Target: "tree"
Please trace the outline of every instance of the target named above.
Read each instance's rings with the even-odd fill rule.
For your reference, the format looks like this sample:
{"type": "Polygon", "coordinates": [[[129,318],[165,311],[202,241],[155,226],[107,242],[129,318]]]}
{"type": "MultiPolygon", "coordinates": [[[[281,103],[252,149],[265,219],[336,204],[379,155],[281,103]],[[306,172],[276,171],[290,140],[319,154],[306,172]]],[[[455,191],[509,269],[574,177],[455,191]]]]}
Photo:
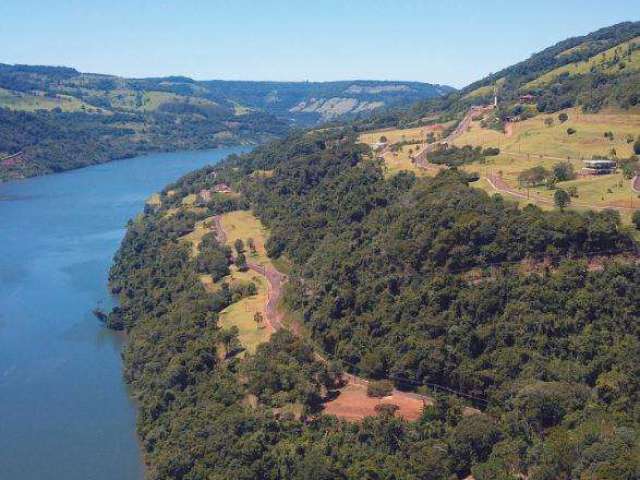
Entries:
{"type": "Polygon", "coordinates": [[[387,396],[391,394],[393,390],[393,383],[388,380],[381,380],[379,381],[371,381],[367,386],[367,395],[371,397],[383,397],[387,396]]]}
{"type": "Polygon", "coordinates": [[[575,129],[570,127],[570,128],[567,129],[567,134],[570,136],[576,133],[576,130],[575,129]]]}
{"type": "Polygon", "coordinates": [[[636,229],[640,230],[640,210],[635,210],[632,215],[632,221],[636,229]]]}
{"type": "Polygon", "coordinates": [[[568,119],[569,118],[567,114],[563,112],[564,113],[560,113],[558,117],[559,121],[562,123],[566,122],[568,119]]]}
{"type": "Polygon", "coordinates": [[[638,138],[638,139],[634,144],[633,148],[634,152],[636,155],[640,155],[640,138],[638,138]]]}
{"type": "Polygon", "coordinates": [[[261,312],[256,312],[254,315],[254,321],[259,325],[261,325],[262,324],[264,320],[263,316],[261,312]]]}
{"type": "Polygon", "coordinates": [[[254,254],[256,253],[256,249],[255,240],[254,242],[253,238],[249,238],[247,241],[249,249],[252,254],[254,254]]]}
{"type": "Polygon", "coordinates": [[[243,253],[244,251],[244,242],[240,239],[236,239],[234,243],[234,246],[238,254],[243,253]]]}
{"type": "Polygon", "coordinates": [[[227,358],[234,352],[239,349],[240,343],[238,339],[239,331],[238,327],[234,325],[228,329],[221,330],[220,335],[220,340],[224,346],[225,352],[224,358],[227,358]]]}
{"type": "Polygon", "coordinates": [[[543,184],[547,178],[551,176],[550,172],[542,166],[537,166],[532,168],[525,170],[520,173],[518,177],[518,181],[522,186],[527,187],[531,187],[543,184]]]}
{"type": "Polygon", "coordinates": [[[553,166],[553,176],[557,182],[560,182],[572,180],[575,178],[575,174],[573,166],[570,162],[566,161],[561,162],[557,163],[553,166]]]}
{"type": "Polygon", "coordinates": [[[387,143],[388,140],[386,136],[385,137],[384,135],[380,137],[379,140],[380,143],[387,143]]]}
{"type": "Polygon", "coordinates": [[[565,207],[571,203],[571,199],[568,193],[562,189],[557,189],[554,194],[554,203],[560,210],[564,210],[565,207]]]}
{"type": "Polygon", "coordinates": [[[241,271],[247,271],[248,267],[245,255],[243,253],[239,253],[236,258],[235,263],[236,267],[241,271]]]}
{"type": "Polygon", "coordinates": [[[554,122],[554,119],[551,117],[546,117],[544,121],[545,126],[549,127],[553,126],[554,122]]]}

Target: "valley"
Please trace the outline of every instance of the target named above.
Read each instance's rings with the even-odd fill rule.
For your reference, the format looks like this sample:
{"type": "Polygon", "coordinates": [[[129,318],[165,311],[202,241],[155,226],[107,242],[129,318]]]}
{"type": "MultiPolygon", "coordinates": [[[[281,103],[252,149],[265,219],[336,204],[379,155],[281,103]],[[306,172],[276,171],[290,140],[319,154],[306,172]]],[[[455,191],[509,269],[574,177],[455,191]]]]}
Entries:
{"type": "MultiPolygon", "coordinates": [[[[458,81],[482,71],[495,71],[459,89],[436,84],[398,80],[294,81],[199,80],[184,76],[134,77],[79,72],[75,68],[0,64],[0,182],[0,203],[8,220],[2,241],[8,248],[0,281],[9,316],[0,318],[0,344],[10,360],[0,370],[0,400],[12,415],[1,417],[0,462],[12,477],[177,480],[638,480],[640,466],[640,22],[622,22],[558,42],[504,69],[492,41],[518,49],[559,29],[522,8],[499,12],[466,4],[471,22],[502,26],[465,33],[461,17],[446,14],[413,2],[422,19],[399,4],[354,11],[309,5],[296,18],[294,10],[262,6],[188,9],[187,31],[172,20],[153,44],[137,41],[147,56],[117,58],[122,72],[148,71],[157,51],[168,62],[154,71],[224,72],[241,79],[248,72],[269,72],[264,78],[357,78],[370,67],[382,78],[424,78],[424,72],[453,72],[458,81]],[[156,151],[180,151],[116,162],[111,161],[156,151]],[[415,25],[428,32],[429,43],[415,38],[415,25]],[[246,31],[244,41],[233,40],[238,24],[246,31]],[[389,51],[389,38],[406,43],[389,51]],[[73,169],[69,174],[26,179],[73,169]]],[[[572,10],[557,2],[553,14],[591,15],[599,22],[609,11],[572,10]]],[[[152,22],[182,14],[181,5],[157,5],[152,22]]]]}

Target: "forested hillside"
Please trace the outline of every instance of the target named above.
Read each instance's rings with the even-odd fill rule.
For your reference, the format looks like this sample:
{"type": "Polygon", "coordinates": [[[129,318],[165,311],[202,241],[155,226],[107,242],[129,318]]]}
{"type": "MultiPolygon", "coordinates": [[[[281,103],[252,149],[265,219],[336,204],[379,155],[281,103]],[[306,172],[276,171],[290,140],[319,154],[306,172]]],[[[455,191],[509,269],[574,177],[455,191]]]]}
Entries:
{"type": "Polygon", "coordinates": [[[497,94],[500,107],[498,113],[501,120],[531,116],[540,113],[551,113],[572,107],[579,107],[586,112],[597,112],[604,108],[635,109],[640,103],[640,22],[625,22],[598,30],[590,34],[565,40],[533,55],[528,59],[492,74],[444,97],[418,102],[409,109],[400,109],[393,112],[383,112],[364,122],[367,126],[406,125],[437,114],[444,119],[458,118],[473,105],[492,105],[497,94]]]}
{"type": "Polygon", "coordinates": [[[554,478],[635,479],[640,475],[639,332],[640,267],[630,260],[636,249],[615,212],[544,212],[533,206],[521,209],[503,199],[471,188],[468,177],[452,168],[430,180],[406,172],[385,177],[383,165],[345,129],[295,135],[185,177],[161,192],[159,204],[131,223],[111,274],[112,285],[122,304],[109,317],[109,323],[130,333],[125,355],[126,375],[141,406],[139,427],[152,479],[233,478],[451,479],[473,474],[476,479],[554,478]],[[237,331],[220,328],[219,311],[251,292],[248,288],[205,291],[197,272],[223,279],[231,259],[230,251],[211,238],[201,244],[198,257],[190,259],[188,246],[178,240],[200,220],[230,210],[251,208],[272,233],[266,245],[270,257],[292,264],[284,309],[301,318],[308,336],[298,338],[281,331],[252,355],[238,355],[237,331]],[[322,414],[322,399],[334,388],[342,369],[373,379],[390,379],[399,388],[431,393],[436,400],[416,422],[404,422],[387,409],[360,423],[349,423],[322,414]],[[196,209],[180,209],[183,199],[224,180],[242,195],[216,195],[196,209]],[[461,415],[464,399],[471,399],[484,413],[468,416],[461,415]],[[299,414],[285,413],[293,403],[303,406],[299,414]]]}
{"type": "Polygon", "coordinates": [[[292,127],[313,125],[318,122],[367,115],[377,109],[390,106],[406,106],[419,100],[448,93],[454,89],[449,87],[411,82],[386,82],[364,81],[318,83],[304,82],[265,82],[197,81],[184,77],[129,79],[115,76],[81,73],[72,68],[0,64],[0,180],[60,171],[153,151],[212,148],[217,146],[244,143],[259,143],[283,135],[292,127]],[[2,159],[22,153],[8,160],[2,159]]]}

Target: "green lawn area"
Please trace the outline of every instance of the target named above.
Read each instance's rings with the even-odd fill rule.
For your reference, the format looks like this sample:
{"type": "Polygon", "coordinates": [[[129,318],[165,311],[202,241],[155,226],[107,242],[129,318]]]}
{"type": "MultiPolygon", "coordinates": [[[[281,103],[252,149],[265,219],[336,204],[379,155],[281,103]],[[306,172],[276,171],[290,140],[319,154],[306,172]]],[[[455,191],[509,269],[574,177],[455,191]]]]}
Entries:
{"type": "Polygon", "coordinates": [[[239,340],[243,347],[250,353],[254,353],[257,346],[261,343],[268,341],[272,332],[264,322],[259,326],[254,319],[255,312],[260,312],[264,315],[264,311],[267,301],[267,283],[265,277],[252,271],[240,272],[234,268],[231,275],[222,280],[232,283],[237,282],[247,282],[251,281],[256,284],[258,291],[257,295],[250,297],[244,298],[239,301],[234,303],[225,309],[220,314],[220,326],[224,328],[235,326],[239,329],[239,340]]]}
{"type": "Polygon", "coordinates": [[[584,114],[578,109],[569,109],[564,111],[570,119],[562,124],[558,119],[558,113],[551,115],[541,114],[525,121],[512,124],[512,136],[493,130],[482,128],[479,122],[473,122],[469,130],[453,142],[458,146],[471,145],[492,146],[499,147],[503,153],[513,153],[589,159],[594,155],[609,155],[611,149],[615,149],[619,158],[629,157],[633,153],[632,144],[627,142],[627,135],[637,137],[640,133],[640,112],[605,111],[595,114],[584,114]],[[544,125],[545,118],[553,118],[554,124],[550,128],[544,125]],[[611,141],[604,137],[604,132],[612,131],[615,139],[611,141]],[[574,128],[577,132],[571,136],[567,134],[567,128],[574,128]]]}
{"type": "Polygon", "coordinates": [[[266,256],[265,244],[267,233],[266,229],[257,218],[253,215],[251,211],[234,211],[221,216],[221,223],[227,235],[228,245],[232,247],[236,239],[240,239],[244,242],[246,251],[245,254],[248,260],[263,265],[270,264],[271,260],[266,256]],[[255,245],[256,253],[252,254],[248,249],[248,238],[253,238],[255,245]]]}
{"type": "Polygon", "coordinates": [[[0,106],[8,109],[22,111],[51,110],[58,108],[66,112],[82,111],[93,112],[106,112],[103,110],[85,103],[73,96],[59,94],[53,97],[28,93],[15,92],[0,88],[0,106]]]}

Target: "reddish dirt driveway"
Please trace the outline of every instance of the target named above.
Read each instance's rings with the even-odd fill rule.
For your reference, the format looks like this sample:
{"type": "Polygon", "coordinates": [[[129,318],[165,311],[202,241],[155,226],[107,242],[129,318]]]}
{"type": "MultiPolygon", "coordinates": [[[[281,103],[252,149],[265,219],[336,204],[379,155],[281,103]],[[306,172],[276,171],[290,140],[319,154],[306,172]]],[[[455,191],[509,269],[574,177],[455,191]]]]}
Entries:
{"type": "MultiPolygon", "coordinates": [[[[368,416],[376,415],[375,405],[387,403],[397,405],[399,409],[396,414],[408,420],[418,419],[424,406],[433,404],[433,400],[430,396],[396,390],[388,397],[381,399],[368,397],[366,393],[368,380],[346,373],[343,377],[348,384],[340,390],[337,397],[326,404],[325,413],[332,414],[349,421],[356,421],[368,416]]],[[[283,314],[277,309],[282,293],[282,288],[288,278],[271,266],[264,266],[248,262],[249,268],[265,276],[268,283],[268,299],[266,307],[266,321],[274,331],[287,328],[283,323],[283,314]]],[[[219,242],[226,243],[227,236],[218,215],[213,220],[213,227],[219,242]]],[[[466,408],[465,414],[481,413],[478,409],[466,408]]],[[[296,335],[302,335],[298,328],[293,327],[292,332],[296,335]]],[[[317,358],[323,361],[325,360],[318,353],[317,358]]]]}

